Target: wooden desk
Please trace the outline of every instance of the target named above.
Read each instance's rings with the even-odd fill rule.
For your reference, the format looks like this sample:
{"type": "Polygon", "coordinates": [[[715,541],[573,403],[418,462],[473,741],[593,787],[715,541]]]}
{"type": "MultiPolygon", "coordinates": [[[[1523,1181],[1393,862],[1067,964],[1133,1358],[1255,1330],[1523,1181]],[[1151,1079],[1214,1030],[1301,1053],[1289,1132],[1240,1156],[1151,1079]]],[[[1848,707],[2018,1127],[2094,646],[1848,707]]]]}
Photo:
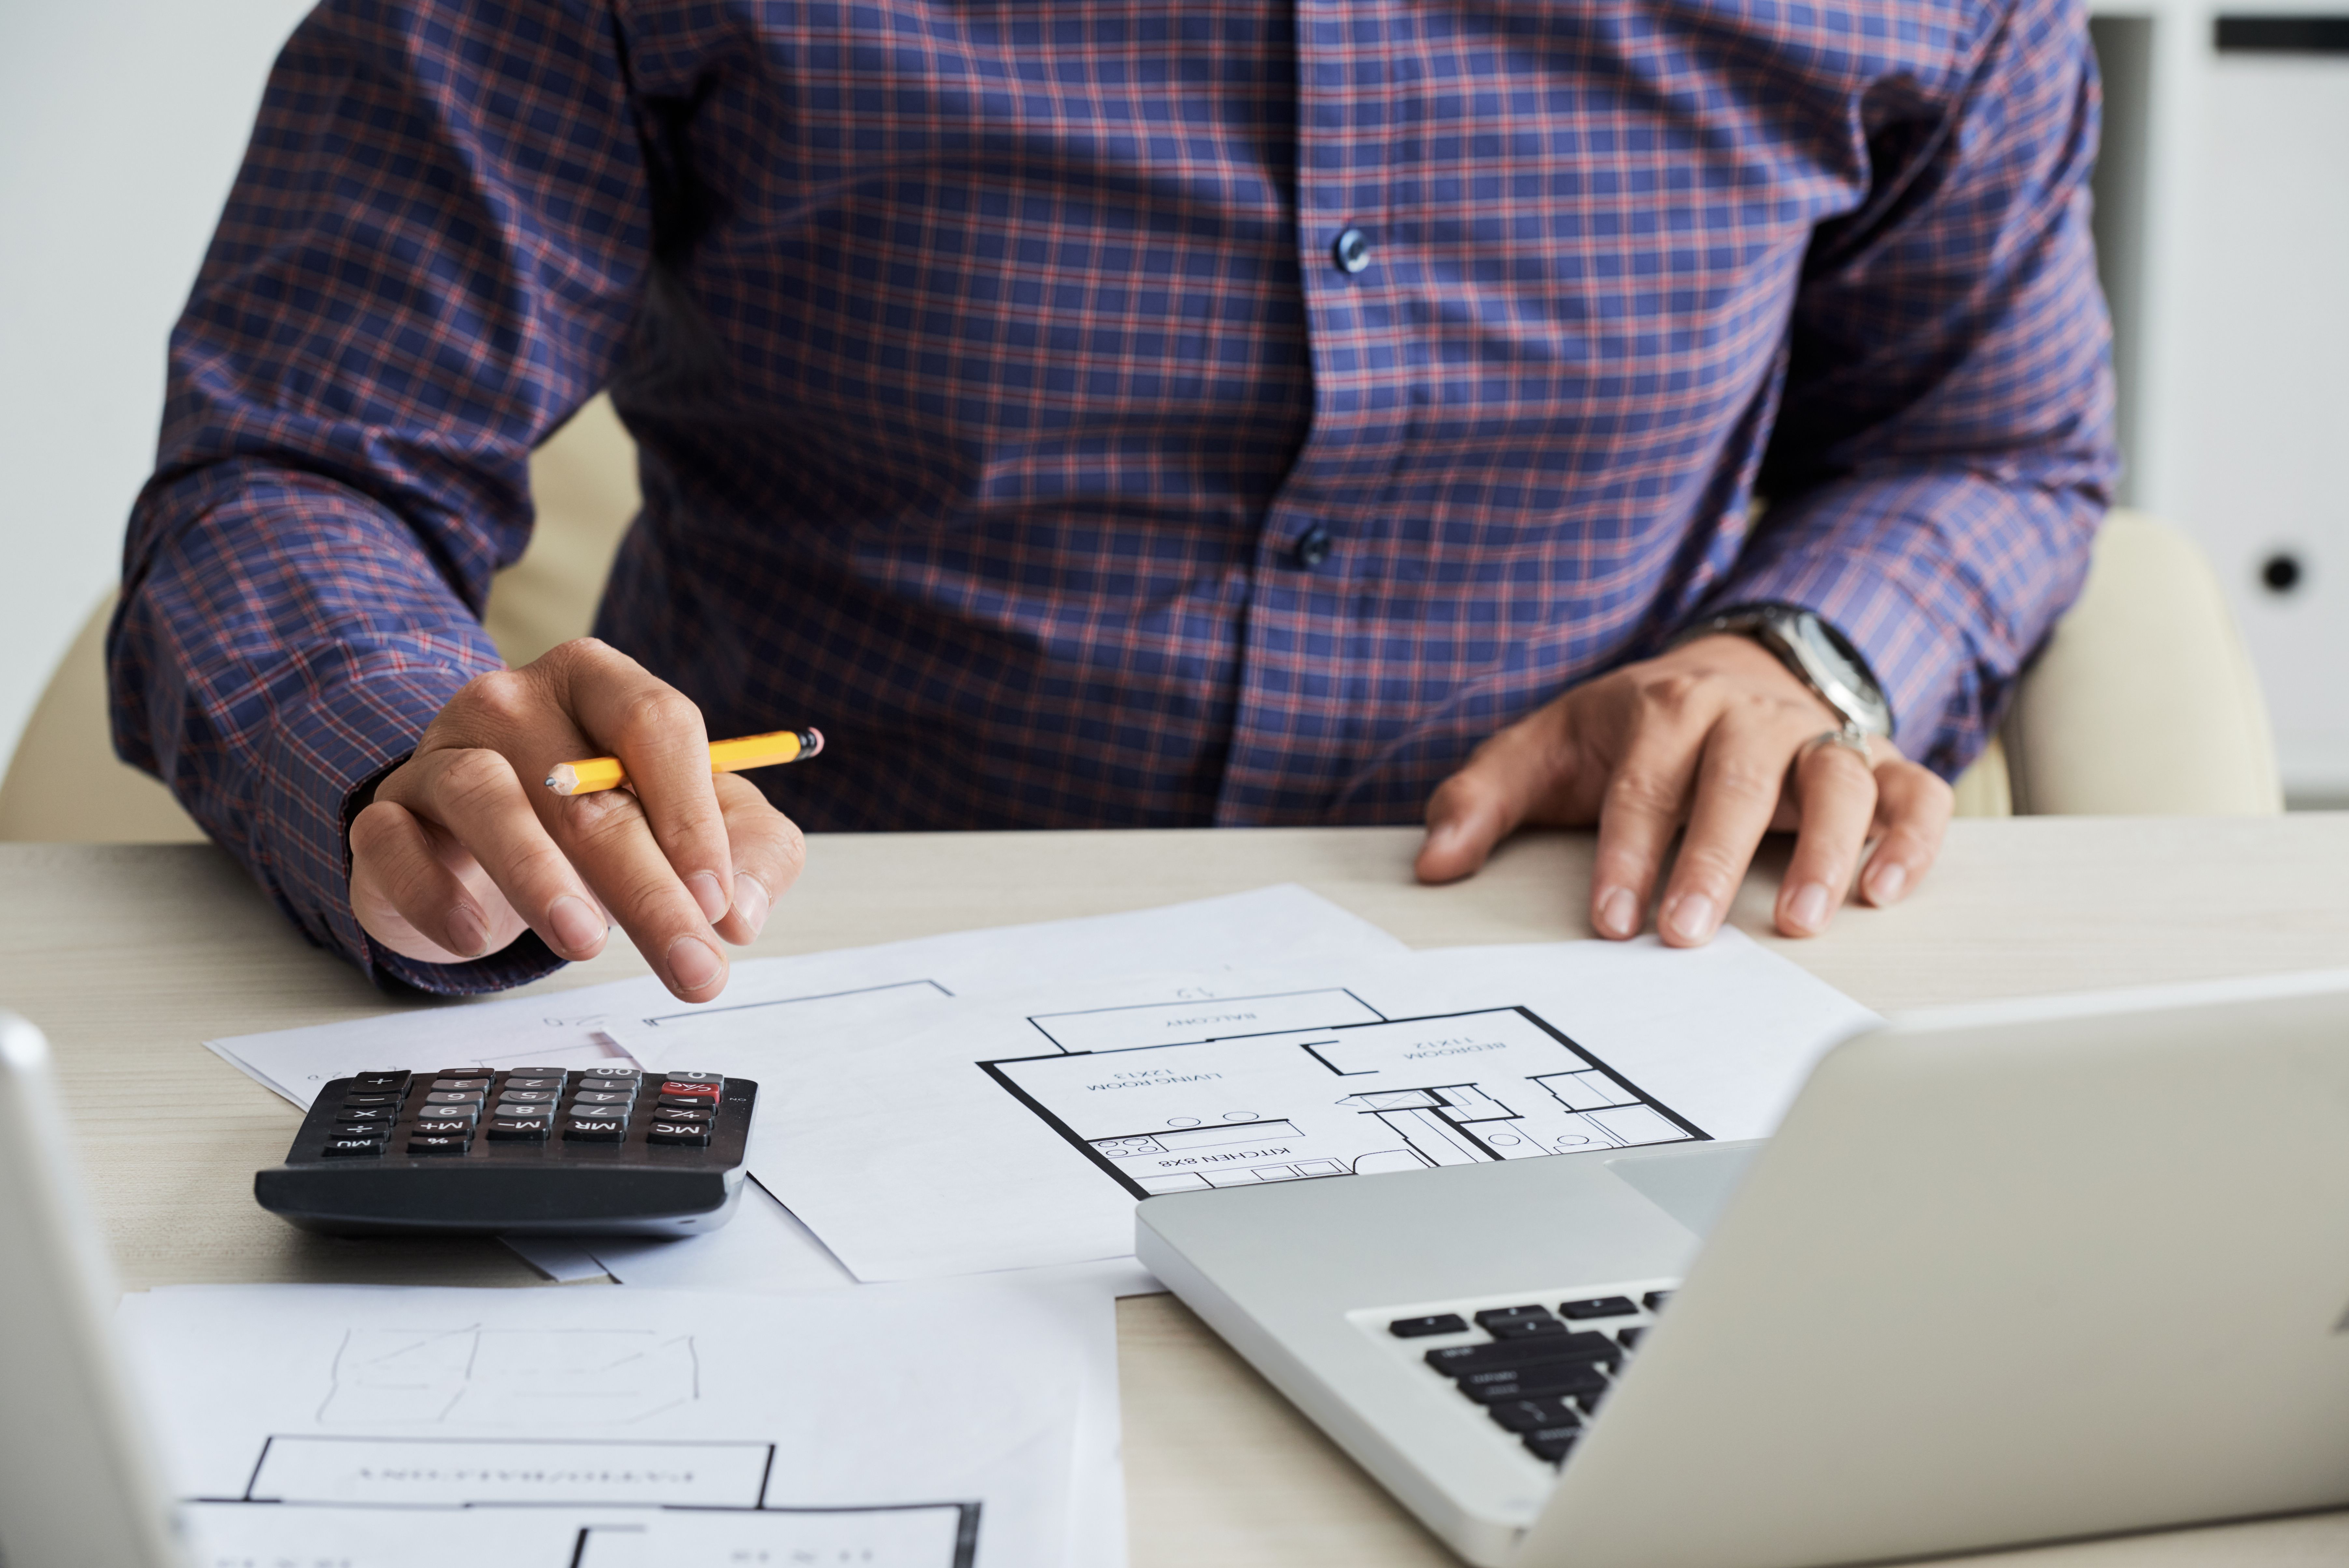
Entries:
{"type": "MultiPolygon", "coordinates": [[[[280,1158],[298,1118],[291,1108],[199,1047],[204,1038],[365,1016],[388,1006],[345,965],[303,944],[225,857],[207,846],[100,847],[9,845],[0,846],[0,1001],[42,1024],[57,1047],[87,1167],[127,1288],[170,1282],[284,1281],[527,1285],[536,1277],[495,1243],[335,1241],[291,1231],[251,1202],[249,1172],[280,1158]]],[[[1968,999],[2349,965],[2349,815],[2252,820],[2041,819],[1959,822],[1941,867],[1915,901],[1895,911],[1846,910],[1829,937],[1802,944],[1767,935],[1771,877],[1756,877],[1732,916],[1739,926],[1879,1011],[1968,999]]],[[[1471,882],[1434,890],[1410,883],[1413,831],[1334,830],[834,837],[813,843],[809,872],[754,951],[772,956],[979,926],[1132,909],[1296,879],[1420,946],[1581,938],[1589,839],[1571,834],[1525,837],[1471,882]]],[[[1454,1561],[1179,1306],[1163,1295],[1123,1303],[1121,1338],[1134,1568],[1384,1568],[1454,1561]]],[[[1993,1561],[2082,1568],[2349,1563],[2349,1512],[2010,1554],[1993,1561]]],[[[618,942],[607,956],[540,982],[547,992],[644,972],[634,951],[618,942]]]]}

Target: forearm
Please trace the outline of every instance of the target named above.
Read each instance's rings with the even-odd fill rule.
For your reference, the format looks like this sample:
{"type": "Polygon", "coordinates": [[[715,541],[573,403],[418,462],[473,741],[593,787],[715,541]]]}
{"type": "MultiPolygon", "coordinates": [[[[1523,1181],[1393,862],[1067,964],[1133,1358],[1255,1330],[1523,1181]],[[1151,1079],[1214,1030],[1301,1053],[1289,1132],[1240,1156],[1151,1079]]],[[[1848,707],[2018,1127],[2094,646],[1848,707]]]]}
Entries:
{"type": "Polygon", "coordinates": [[[109,639],[112,717],[117,747],[124,758],[161,776],[191,815],[236,856],[308,939],[349,957],[372,974],[437,992],[497,990],[547,972],[556,962],[532,937],[476,963],[424,966],[375,948],[352,917],[346,836],[354,793],[404,756],[433,716],[467,680],[501,662],[481,625],[406,525],[352,490],[298,472],[232,462],[151,489],[134,521],[124,596],[109,639]]]}

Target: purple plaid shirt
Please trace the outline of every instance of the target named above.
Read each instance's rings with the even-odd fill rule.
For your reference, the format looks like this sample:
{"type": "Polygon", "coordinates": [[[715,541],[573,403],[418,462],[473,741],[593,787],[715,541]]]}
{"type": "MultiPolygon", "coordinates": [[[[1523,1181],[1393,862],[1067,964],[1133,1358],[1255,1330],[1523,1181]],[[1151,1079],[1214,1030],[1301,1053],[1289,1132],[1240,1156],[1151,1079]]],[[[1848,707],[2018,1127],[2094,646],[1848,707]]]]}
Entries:
{"type": "Polygon", "coordinates": [[[534,938],[483,962],[437,969],[372,951],[347,908],[346,818],[353,792],[395,763],[462,682],[499,663],[476,616],[531,531],[528,452],[604,387],[641,444],[645,508],[620,553],[598,629],[700,703],[714,735],[818,723],[825,758],[760,781],[812,830],[1401,822],[1492,731],[1733,600],[1807,605],[1850,637],[1888,692],[1907,749],[1949,774],[1976,752],[2019,668],[2078,587],[2113,469],[2106,339],[2085,212],[2098,99],[2078,0],[327,0],[289,42],[171,353],[159,465],[132,517],[111,656],[117,744],[161,776],[313,938],[429,990],[485,990],[552,966],[534,938]]]}

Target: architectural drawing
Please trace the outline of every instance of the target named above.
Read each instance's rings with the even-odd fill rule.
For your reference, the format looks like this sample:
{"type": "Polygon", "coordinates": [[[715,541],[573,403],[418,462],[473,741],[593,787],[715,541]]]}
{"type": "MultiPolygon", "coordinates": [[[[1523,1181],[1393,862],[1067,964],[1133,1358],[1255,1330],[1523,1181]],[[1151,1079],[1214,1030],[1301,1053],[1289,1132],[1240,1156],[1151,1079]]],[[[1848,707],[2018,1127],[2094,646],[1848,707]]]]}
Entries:
{"type": "Polygon", "coordinates": [[[650,1330],[508,1330],[475,1326],[417,1330],[355,1329],[347,1334],[336,1356],[329,1392],[317,1413],[318,1423],[327,1428],[442,1426],[535,1427],[554,1430],[636,1422],[699,1397],[699,1367],[690,1335],[664,1336],[650,1330]]]}
{"type": "Polygon", "coordinates": [[[369,1568],[438,1568],[450,1561],[493,1562],[517,1568],[731,1568],[743,1563],[852,1565],[861,1568],[972,1568],[982,1509],[977,1501],[827,1507],[797,1506],[770,1498],[778,1488],[774,1445],[766,1442],[282,1435],[267,1438],[243,1496],[189,1499],[182,1510],[201,1565],[310,1562],[364,1563],[369,1568]]]}
{"type": "Polygon", "coordinates": [[[998,1082],[1137,1197],[1181,1190],[1525,1158],[1702,1138],[1708,1135],[1626,1080],[1527,1008],[1513,1007],[1389,1021],[1349,990],[1242,998],[1199,999],[1031,1018],[1054,1054],[980,1063],[998,1082]]]}

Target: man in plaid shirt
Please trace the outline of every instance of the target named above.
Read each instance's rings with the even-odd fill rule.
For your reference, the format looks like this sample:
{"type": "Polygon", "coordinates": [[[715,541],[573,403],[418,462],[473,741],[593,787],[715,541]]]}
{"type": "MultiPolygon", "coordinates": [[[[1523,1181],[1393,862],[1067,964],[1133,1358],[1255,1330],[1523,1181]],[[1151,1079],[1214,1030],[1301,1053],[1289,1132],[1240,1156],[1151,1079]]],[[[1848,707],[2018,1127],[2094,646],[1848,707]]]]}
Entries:
{"type": "Polygon", "coordinates": [[[1978,751],[2021,666],[2077,588],[2114,470],[2106,336],[2086,222],[2098,98],[2078,0],[326,0],[289,42],[172,351],[160,463],[133,515],[111,659],[118,746],[161,776],[307,932],[383,976],[441,992],[509,986],[599,950],[616,919],[682,998],[708,999],[800,864],[799,824],[826,829],[1428,822],[1422,877],[1465,876],[1519,823],[1598,823],[1593,929],[1696,945],[1714,931],[1764,831],[1799,831],[1775,918],[1790,934],[1820,930],[1849,885],[1881,904],[1916,885],[1940,843],[1951,775],[1978,751]],[[645,498],[590,639],[505,671],[478,622],[492,574],[525,546],[529,450],[605,387],[640,444],[645,498]],[[832,739],[822,763],[751,781],[708,774],[706,737],[813,722],[832,739]],[[634,789],[561,801],[535,783],[557,759],[618,754],[634,789]],[[1802,679],[1758,634],[1843,655],[1847,682],[1802,679]],[[1856,738],[1853,691],[1891,731],[1856,738]]]}

